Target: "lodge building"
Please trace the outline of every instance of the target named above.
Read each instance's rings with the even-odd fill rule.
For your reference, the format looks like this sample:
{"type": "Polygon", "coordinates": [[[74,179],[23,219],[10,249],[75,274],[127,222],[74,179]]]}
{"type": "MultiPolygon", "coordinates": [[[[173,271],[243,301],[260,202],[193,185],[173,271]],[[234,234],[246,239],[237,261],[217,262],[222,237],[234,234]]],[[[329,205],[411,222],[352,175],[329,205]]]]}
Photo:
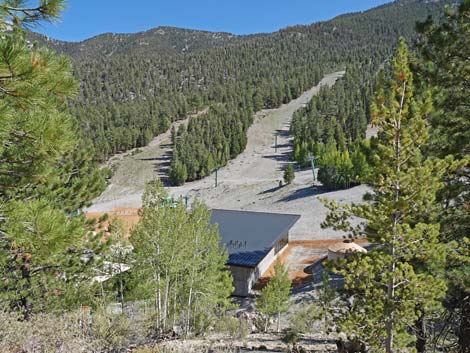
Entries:
{"type": "MultiPolygon", "coordinates": [[[[211,212],[211,224],[217,224],[221,238],[220,245],[225,247],[229,255],[229,259],[227,265],[231,271],[234,280],[233,284],[235,289],[233,295],[238,296],[247,296],[251,294],[252,288],[261,276],[266,272],[276,259],[287,247],[289,240],[289,231],[301,216],[297,215],[270,213],[214,209],[211,212]]],[[[107,213],[111,216],[117,216],[124,222],[127,235],[139,220],[139,209],[130,209],[122,208],[107,213]]],[[[86,217],[99,219],[104,213],[87,213],[86,217]]]]}
{"type": "Polygon", "coordinates": [[[265,273],[275,260],[284,250],[287,246],[289,241],[289,231],[301,216],[298,215],[256,212],[214,209],[211,212],[211,224],[217,224],[221,238],[221,246],[225,246],[229,255],[228,265],[233,277],[233,284],[235,289],[233,295],[238,296],[247,296],[251,294],[252,288],[261,276],[265,273]]]}

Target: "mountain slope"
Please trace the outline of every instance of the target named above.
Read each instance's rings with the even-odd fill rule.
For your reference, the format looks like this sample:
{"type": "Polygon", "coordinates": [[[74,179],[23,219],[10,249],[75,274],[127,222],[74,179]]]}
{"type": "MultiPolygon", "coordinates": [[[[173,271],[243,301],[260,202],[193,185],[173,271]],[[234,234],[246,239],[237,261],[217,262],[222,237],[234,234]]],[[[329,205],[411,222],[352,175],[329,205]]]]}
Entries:
{"type": "Polygon", "coordinates": [[[165,27],[135,34],[105,34],[80,43],[46,41],[48,45],[71,56],[77,75],[82,83],[79,100],[70,103],[84,138],[95,146],[97,159],[105,159],[115,152],[147,144],[153,136],[167,129],[170,123],[204,107],[213,106],[209,113],[188,126],[191,137],[182,137],[180,156],[186,166],[189,179],[202,177],[214,165],[223,165],[242,150],[246,142],[245,131],[251,123],[252,112],[264,108],[272,108],[290,100],[317,83],[325,72],[343,69],[352,63],[365,62],[374,67],[378,66],[391,54],[399,36],[412,37],[415,22],[439,13],[447,1],[402,0],[361,13],[345,15],[331,20],[310,25],[289,27],[274,33],[244,36],[177,29],[165,27]]]}

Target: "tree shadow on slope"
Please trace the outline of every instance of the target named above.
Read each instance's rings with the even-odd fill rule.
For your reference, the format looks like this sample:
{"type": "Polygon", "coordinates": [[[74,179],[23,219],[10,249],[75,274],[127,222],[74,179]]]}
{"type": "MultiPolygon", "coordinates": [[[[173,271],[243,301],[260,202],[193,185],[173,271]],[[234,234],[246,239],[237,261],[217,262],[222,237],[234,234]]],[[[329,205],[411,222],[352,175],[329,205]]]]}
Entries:
{"type": "MultiPolygon", "coordinates": [[[[288,138],[291,137],[290,130],[286,129],[276,129],[276,132],[273,134],[276,135],[276,134],[280,137],[284,137],[288,138]]],[[[288,125],[284,125],[288,127],[290,126],[288,125]]]]}
{"type": "Polygon", "coordinates": [[[322,186],[308,186],[303,188],[295,190],[294,192],[289,195],[288,195],[277,201],[278,203],[281,202],[288,202],[308,197],[315,196],[327,193],[331,191],[327,188],[322,186]]]}
{"type": "Polygon", "coordinates": [[[288,162],[290,159],[291,152],[284,152],[282,153],[274,154],[270,155],[266,155],[262,156],[262,158],[276,160],[274,161],[284,162],[288,162]]]}
{"type": "Polygon", "coordinates": [[[276,192],[277,191],[283,188],[284,187],[285,187],[284,183],[282,186],[278,186],[262,191],[257,194],[259,195],[263,195],[276,192]]]}

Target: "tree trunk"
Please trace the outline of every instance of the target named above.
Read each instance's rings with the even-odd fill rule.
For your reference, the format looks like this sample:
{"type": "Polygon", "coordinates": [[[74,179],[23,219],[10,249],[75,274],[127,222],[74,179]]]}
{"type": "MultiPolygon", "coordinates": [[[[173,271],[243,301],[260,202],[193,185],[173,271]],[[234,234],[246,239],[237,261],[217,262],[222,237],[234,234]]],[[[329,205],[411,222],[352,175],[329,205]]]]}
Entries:
{"type": "Polygon", "coordinates": [[[280,331],[280,312],[278,312],[277,315],[277,333],[281,332],[280,331]]]}
{"type": "Polygon", "coordinates": [[[187,311],[187,315],[186,330],[185,334],[187,337],[190,331],[191,313],[191,312],[193,289],[193,287],[195,283],[196,271],[195,267],[197,262],[197,253],[199,250],[198,244],[199,239],[198,238],[198,234],[196,233],[194,244],[194,251],[192,263],[193,268],[192,268],[189,288],[188,303],[187,311]]]}
{"type": "Polygon", "coordinates": [[[186,330],[185,335],[188,336],[190,331],[191,310],[192,298],[192,284],[189,291],[188,302],[187,315],[186,330]]]}
{"type": "Polygon", "coordinates": [[[459,341],[458,340],[459,348],[459,353],[470,353],[470,293],[466,293],[464,292],[462,296],[461,316],[460,320],[459,341]]]}
{"type": "MultiPolygon", "coordinates": [[[[386,334],[385,349],[386,353],[392,353],[393,351],[393,343],[394,339],[393,326],[394,317],[393,310],[388,310],[387,314],[386,323],[385,329],[386,327],[386,334]]],[[[389,294],[389,298],[393,298],[393,293],[392,295],[389,294]]],[[[393,292],[393,288],[392,291],[393,292]]]]}
{"type": "Polygon", "coordinates": [[[163,322],[162,324],[165,331],[166,331],[167,327],[167,321],[168,315],[169,309],[168,311],[169,305],[169,297],[170,277],[168,271],[166,271],[165,288],[164,296],[163,309],[163,322]]]}
{"type": "MultiPolygon", "coordinates": [[[[387,295],[386,322],[385,326],[386,332],[385,349],[386,353],[393,353],[394,336],[393,327],[394,329],[395,315],[393,306],[395,297],[395,288],[396,250],[395,246],[396,234],[396,230],[399,220],[400,215],[398,209],[396,209],[393,216],[392,241],[390,252],[392,259],[389,270],[391,276],[389,282],[388,281],[387,295]]],[[[403,90],[400,105],[400,109],[398,117],[395,119],[394,128],[395,131],[394,140],[395,167],[396,177],[394,194],[395,193],[394,199],[397,204],[399,200],[401,187],[400,184],[399,175],[401,167],[400,165],[401,151],[401,116],[403,109],[407,84],[405,81],[403,84],[403,90]]]]}
{"type": "MultiPolygon", "coordinates": [[[[161,280],[160,267],[157,262],[156,270],[157,272],[157,291],[156,296],[157,312],[158,328],[160,335],[162,332],[161,326],[162,322],[162,311],[161,290],[161,280]]],[[[157,259],[159,259],[160,255],[160,246],[157,246],[157,259]]]]}
{"type": "MultiPolygon", "coordinates": [[[[396,250],[394,245],[392,243],[391,250],[392,262],[389,269],[391,276],[388,283],[387,294],[387,300],[385,318],[386,323],[385,326],[386,332],[385,349],[386,353],[393,353],[394,336],[393,327],[394,329],[395,315],[394,308],[393,308],[395,296],[395,271],[396,267],[395,256],[396,250]]],[[[397,223],[397,214],[395,214],[395,218],[392,232],[394,233],[393,241],[395,241],[395,230],[397,223]]]]}
{"type": "MultiPolygon", "coordinates": [[[[25,283],[23,286],[23,290],[25,293],[29,293],[29,292],[31,288],[31,281],[30,262],[28,257],[24,255],[23,266],[21,267],[22,277],[25,281],[25,283]]],[[[20,305],[23,311],[23,316],[24,320],[28,321],[30,318],[30,310],[31,312],[30,304],[27,297],[28,294],[26,294],[20,299],[20,305]]]]}
{"type": "Polygon", "coordinates": [[[120,293],[121,310],[121,314],[124,314],[124,300],[123,287],[123,283],[121,271],[119,275],[120,293]]]}
{"type": "Polygon", "coordinates": [[[424,314],[422,314],[415,323],[416,341],[416,349],[418,353],[425,353],[426,350],[427,336],[425,321],[424,314]]]}
{"type": "Polygon", "coordinates": [[[178,284],[178,277],[176,277],[174,286],[174,290],[173,307],[173,326],[176,326],[176,313],[177,307],[176,308],[177,302],[178,284]]]}
{"type": "Polygon", "coordinates": [[[156,315],[158,326],[158,333],[160,334],[162,333],[161,326],[161,301],[160,282],[160,274],[158,273],[156,277],[158,278],[156,280],[157,286],[155,294],[155,308],[157,315],[156,315]]]}

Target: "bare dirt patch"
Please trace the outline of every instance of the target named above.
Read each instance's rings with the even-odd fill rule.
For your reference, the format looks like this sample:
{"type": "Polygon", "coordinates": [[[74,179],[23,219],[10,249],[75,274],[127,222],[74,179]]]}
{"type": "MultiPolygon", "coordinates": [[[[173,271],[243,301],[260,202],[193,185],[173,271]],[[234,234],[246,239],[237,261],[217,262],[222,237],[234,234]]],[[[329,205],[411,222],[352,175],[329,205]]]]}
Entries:
{"type": "MultiPolygon", "coordinates": [[[[133,149],[124,153],[117,154],[110,158],[104,165],[110,167],[113,171],[113,175],[107,188],[94,202],[95,205],[107,204],[111,203],[115,206],[111,208],[107,207],[106,211],[123,207],[128,207],[128,203],[124,202],[128,197],[132,200],[139,200],[132,195],[141,195],[146,183],[156,178],[165,179],[171,162],[172,151],[171,140],[171,131],[173,127],[177,130],[181,125],[186,124],[192,118],[198,116],[207,112],[207,108],[197,113],[190,115],[188,118],[174,122],[166,132],[155,137],[147,146],[133,149]]],[[[101,211],[101,207],[91,208],[95,211],[101,211]]],[[[134,206],[137,202],[131,203],[134,206]]]]}
{"type": "Polygon", "coordinates": [[[128,236],[133,228],[138,222],[140,218],[139,213],[139,209],[133,208],[119,208],[113,211],[103,212],[89,212],[85,214],[88,219],[94,219],[97,221],[106,214],[108,215],[108,220],[101,225],[106,228],[109,226],[109,222],[116,216],[122,223],[124,230],[126,236],[128,236]]]}

